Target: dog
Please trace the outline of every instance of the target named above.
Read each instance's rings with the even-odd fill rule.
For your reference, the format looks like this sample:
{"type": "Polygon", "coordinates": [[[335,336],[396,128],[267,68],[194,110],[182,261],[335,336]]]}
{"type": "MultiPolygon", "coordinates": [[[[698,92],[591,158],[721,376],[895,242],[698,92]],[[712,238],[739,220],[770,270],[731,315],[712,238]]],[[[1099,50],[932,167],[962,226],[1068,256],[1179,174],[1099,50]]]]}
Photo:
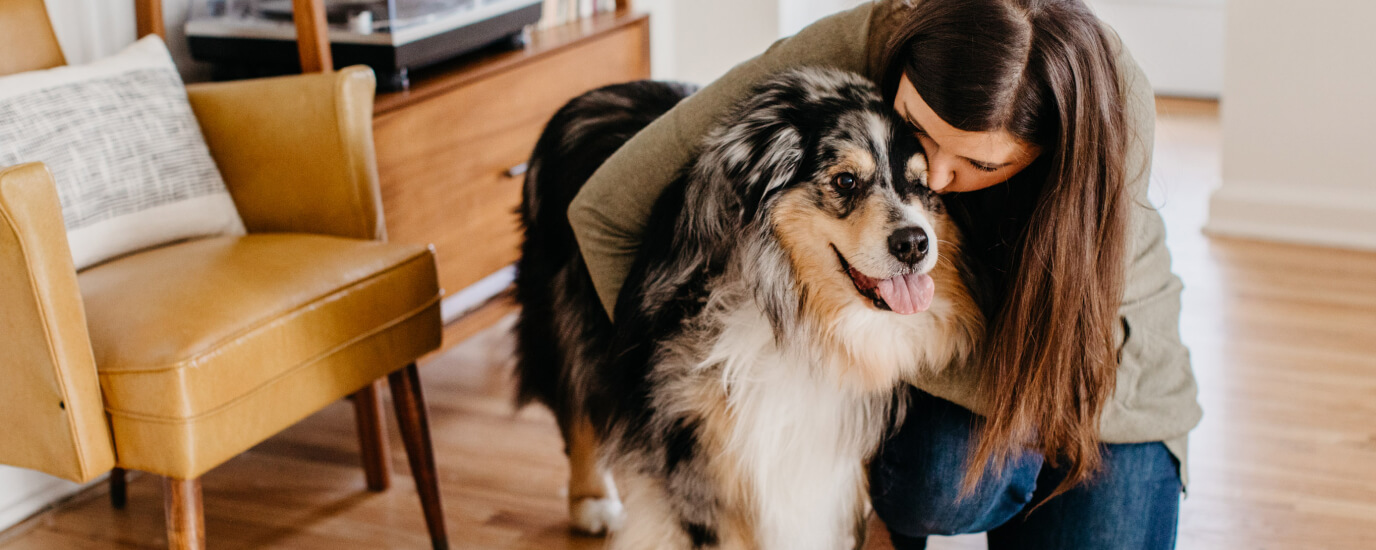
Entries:
{"type": "Polygon", "coordinates": [[[619,295],[614,326],[599,302],[565,212],[584,182],[621,144],[694,91],[685,85],[643,81],[600,88],[570,101],[549,121],[530,159],[520,211],[525,236],[517,274],[516,373],[519,405],[539,400],[555,412],[570,461],[569,505],[573,525],[592,534],[611,530],[610,547],[620,549],[755,548],[769,550],[838,549],[858,543],[868,505],[865,468],[900,406],[903,379],[958,364],[972,353],[982,332],[982,319],[962,276],[959,234],[938,196],[926,186],[926,156],[871,83],[858,75],[827,69],[799,69],[780,74],[763,83],[706,137],[696,155],[655,203],[636,261],[619,295]]]}

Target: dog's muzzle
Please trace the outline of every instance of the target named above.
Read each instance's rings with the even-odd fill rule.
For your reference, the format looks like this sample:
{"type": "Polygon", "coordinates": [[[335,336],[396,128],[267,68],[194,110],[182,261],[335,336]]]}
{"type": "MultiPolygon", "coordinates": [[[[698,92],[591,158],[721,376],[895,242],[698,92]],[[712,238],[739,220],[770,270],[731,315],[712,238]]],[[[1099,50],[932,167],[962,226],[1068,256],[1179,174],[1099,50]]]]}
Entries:
{"type": "Polygon", "coordinates": [[[931,277],[925,273],[915,273],[901,274],[885,279],[876,279],[865,274],[851,265],[833,244],[832,249],[836,254],[842,270],[851,280],[857,291],[878,309],[905,315],[909,315],[923,312],[930,308],[934,298],[935,285],[931,277]]]}

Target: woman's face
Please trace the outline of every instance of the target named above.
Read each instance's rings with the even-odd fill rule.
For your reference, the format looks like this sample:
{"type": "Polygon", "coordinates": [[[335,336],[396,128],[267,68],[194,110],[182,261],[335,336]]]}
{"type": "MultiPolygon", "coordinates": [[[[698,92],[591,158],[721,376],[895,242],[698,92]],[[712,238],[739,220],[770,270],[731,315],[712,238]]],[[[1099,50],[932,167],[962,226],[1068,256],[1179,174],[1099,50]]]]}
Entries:
{"type": "Polygon", "coordinates": [[[928,186],[936,192],[965,192],[978,190],[1002,183],[1032,163],[1041,151],[1037,146],[1020,140],[1003,130],[982,132],[968,132],[953,127],[940,118],[920,96],[905,74],[899,83],[894,106],[898,114],[904,118],[918,137],[928,157],[928,186]]]}

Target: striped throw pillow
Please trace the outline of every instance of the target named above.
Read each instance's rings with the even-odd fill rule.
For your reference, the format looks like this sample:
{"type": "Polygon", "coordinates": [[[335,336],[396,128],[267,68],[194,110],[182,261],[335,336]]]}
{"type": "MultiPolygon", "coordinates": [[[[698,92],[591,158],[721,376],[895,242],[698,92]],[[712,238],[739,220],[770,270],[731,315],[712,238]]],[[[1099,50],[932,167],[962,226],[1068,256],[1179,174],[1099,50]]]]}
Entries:
{"type": "Polygon", "coordinates": [[[81,269],[134,251],[196,237],[244,233],[243,224],[206,145],[175,66],[163,42],[153,35],[112,56],[87,65],[63,67],[0,77],[0,167],[42,161],[54,175],[76,268],[81,269]]]}

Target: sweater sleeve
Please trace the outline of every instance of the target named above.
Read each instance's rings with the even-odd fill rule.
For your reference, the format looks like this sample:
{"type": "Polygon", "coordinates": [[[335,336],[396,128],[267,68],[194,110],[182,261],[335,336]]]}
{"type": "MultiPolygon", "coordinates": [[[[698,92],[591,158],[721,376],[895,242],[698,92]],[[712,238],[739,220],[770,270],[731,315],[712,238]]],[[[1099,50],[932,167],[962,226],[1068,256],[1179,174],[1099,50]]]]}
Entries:
{"type": "Polygon", "coordinates": [[[1184,463],[1184,437],[1200,420],[1202,412],[1196,398],[1197,390],[1188,350],[1182,342],[1179,329],[1182,284],[1171,268],[1171,257],[1166,240],[1166,229],[1161,216],[1148,198],[1154,138],[1155,104],[1151,84],[1123,45],[1119,45],[1118,64],[1124,90],[1126,118],[1133,131],[1127,154],[1127,180],[1129,222],[1124,294],[1120,310],[1122,344],[1115,393],[1105,409],[1102,421],[1102,435],[1105,442],[1116,443],[1164,440],[1176,457],[1184,463]]]}
{"type": "Polygon", "coordinates": [[[697,151],[698,145],[731,107],[747,97],[753,87],[771,75],[792,68],[807,66],[830,67],[864,74],[867,67],[867,43],[872,5],[868,3],[817,21],[794,36],[779,40],[762,54],[740,64],[713,83],[689,97],[629,140],[592,175],[569,206],[568,217],[597,292],[605,309],[612,315],[617,297],[633,263],[654,202],[697,151]]]}

